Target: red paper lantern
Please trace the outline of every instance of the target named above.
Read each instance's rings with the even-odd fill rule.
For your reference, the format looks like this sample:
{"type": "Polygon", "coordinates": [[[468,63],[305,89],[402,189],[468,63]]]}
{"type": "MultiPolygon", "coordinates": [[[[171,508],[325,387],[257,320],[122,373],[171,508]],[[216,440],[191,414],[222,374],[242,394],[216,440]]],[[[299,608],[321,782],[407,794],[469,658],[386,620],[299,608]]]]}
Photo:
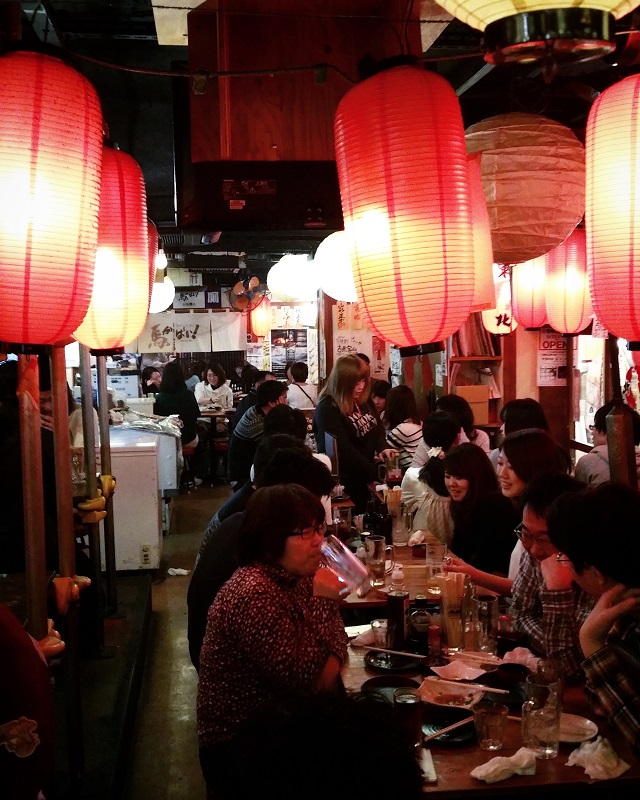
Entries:
{"type": "Polygon", "coordinates": [[[471,310],[473,312],[494,308],[496,304],[496,296],[493,273],[493,257],[489,218],[483,188],[481,175],[480,154],[473,154],[468,157],[470,194],[471,199],[474,258],[474,272],[475,278],[474,293],[471,310]]]}
{"type": "Polygon", "coordinates": [[[520,324],[527,328],[540,328],[545,324],[547,319],[545,297],[546,287],[545,274],[546,258],[542,256],[523,263],[514,265],[512,269],[512,307],[513,315],[520,324]]]}
{"type": "Polygon", "coordinates": [[[472,224],[465,139],[459,103],[449,83],[434,73],[403,65],[380,73],[351,89],[339,103],[334,127],[337,164],[346,235],[350,241],[355,288],[367,324],[376,335],[395,344],[405,346],[441,340],[451,335],[462,325],[470,311],[474,288],[472,224]]]}
{"type": "Polygon", "coordinates": [[[145,324],[149,305],[150,283],[149,252],[147,225],[146,198],[143,176],[138,164],[127,154],[105,146],[103,154],[99,222],[98,246],[93,296],[86,317],[75,333],[77,340],[94,350],[113,350],[131,342],[136,338],[145,324]]]}
{"type": "Polygon", "coordinates": [[[0,56],[0,287],[0,340],[32,344],[50,344],[65,338],[80,324],[87,310],[91,296],[95,263],[102,143],[102,116],[99,100],[93,87],[85,78],[57,58],[35,53],[16,52],[0,56]]]}
{"type": "Polygon", "coordinates": [[[268,297],[264,297],[258,306],[251,311],[251,328],[254,334],[258,337],[264,337],[271,331],[271,302],[268,297]]]}
{"type": "Polygon", "coordinates": [[[586,236],[584,228],[577,228],[566,241],[546,255],[546,309],[548,324],[555,330],[561,333],[575,334],[587,327],[593,312],[589,292],[586,262],[586,236]]]}
{"type": "Polygon", "coordinates": [[[588,117],[586,133],[586,188],[587,194],[586,213],[587,263],[592,304],[598,320],[614,335],[635,341],[640,340],[640,243],[638,233],[640,226],[640,203],[637,198],[640,191],[640,120],[638,112],[640,97],[640,75],[632,75],[606,89],[595,101],[588,117]]]}

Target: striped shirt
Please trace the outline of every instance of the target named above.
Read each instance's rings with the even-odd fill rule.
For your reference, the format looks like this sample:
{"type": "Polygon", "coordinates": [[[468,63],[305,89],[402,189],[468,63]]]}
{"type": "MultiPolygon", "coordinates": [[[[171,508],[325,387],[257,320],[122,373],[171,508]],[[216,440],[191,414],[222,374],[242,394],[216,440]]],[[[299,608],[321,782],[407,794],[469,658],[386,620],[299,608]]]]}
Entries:
{"type": "Polygon", "coordinates": [[[399,452],[399,464],[404,474],[407,468],[411,466],[414,454],[419,444],[422,440],[422,426],[409,420],[406,420],[387,433],[387,442],[389,446],[399,452]]]}

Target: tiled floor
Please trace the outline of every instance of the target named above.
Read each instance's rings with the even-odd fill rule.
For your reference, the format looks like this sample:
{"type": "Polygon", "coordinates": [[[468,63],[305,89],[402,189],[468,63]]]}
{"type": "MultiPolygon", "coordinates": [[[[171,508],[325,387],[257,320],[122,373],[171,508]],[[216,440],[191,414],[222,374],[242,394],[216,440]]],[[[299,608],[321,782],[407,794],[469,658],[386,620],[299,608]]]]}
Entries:
{"type": "Polygon", "coordinates": [[[191,570],[207,522],[231,491],[225,483],[213,487],[201,486],[190,494],[181,494],[173,503],[171,533],[164,538],[162,567],[152,589],[153,614],[149,648],[138,712],[131,763],[129,767],[125,800],[195,800],[205,797],[205,789],[199,766],[196,731],[195,705],[197,676],[188,655],[186,631],[187,623],[186,594],[190,576],[168,576],[166,570],[175,567],[191,570]]]}

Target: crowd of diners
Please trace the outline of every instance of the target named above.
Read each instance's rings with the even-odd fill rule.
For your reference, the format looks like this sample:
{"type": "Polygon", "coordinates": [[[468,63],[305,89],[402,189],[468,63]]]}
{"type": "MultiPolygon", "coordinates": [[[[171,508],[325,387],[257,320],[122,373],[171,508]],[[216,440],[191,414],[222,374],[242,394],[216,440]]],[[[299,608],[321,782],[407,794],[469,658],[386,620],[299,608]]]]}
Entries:
{"type": "MultiPolygon", "coordinates": [[[[307,381],[307,365],[287,364],[287,383],[260,372],[230,423],[228,478],[233,491],[208,524],[188,591],[189,650],[199,674],[197,709],[201,764],[211,798],[246,797],[263,785],[252,764],[270,762],[264,770],[280,776],[289,770],[304,730],[310,747],[316,723],[327,737],[382,711],[371,698],[346,696],[339,674],[347,647],[341,605],[346,589],[331,572],[321,566],[320,546],[331,518],[330,497],[335,482],[325,455],[325,433],[334,437],[339,455],[339,482],[354,504],[354,514],[364,512],[381,463],[396,456],[402,469],[402,501],[413,514],[413,526],[447,545],[450,555],[446,569],[466,574],[472,583],[509,598],[516,628],[534,653],[557,661],[567,681],[582,682],[593,709],[618,727],[636,753],[640,753],[640,516],[639,492],[610,480],[605,419],[611,403],[597,411],[593,428],[594,448],[573,466],[570,457],[551,436],[542,406],[531,398],[515,399],[502,406],[501,445],[492,450],[486,432],[475,426],[470,405],[458,395],[443,395],[424,419],[410,387],[371,380],[368,359],[360,354],[339,357],[319,395],[307,381]]],[[[411,749],[392,719],[377,733],[385,750],[401,761],[411,749]]],[[[419,797],[420,781],[410,757],[403,762],[404,797],[419,797]]],[[[330,780],[343,787],[348,767],[332,764],[330,780]]],[[[640,414],[625,406],[632,419],[635,446],[640,445],[640,414]]],[[[211,369],[218,386],[225,382],[211,369]]]]}

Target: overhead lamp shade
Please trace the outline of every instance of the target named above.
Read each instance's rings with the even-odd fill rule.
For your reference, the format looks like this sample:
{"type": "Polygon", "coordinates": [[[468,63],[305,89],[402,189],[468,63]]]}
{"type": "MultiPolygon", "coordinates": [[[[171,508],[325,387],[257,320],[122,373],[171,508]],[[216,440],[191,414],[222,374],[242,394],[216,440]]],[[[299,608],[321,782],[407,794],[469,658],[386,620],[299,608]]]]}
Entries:
{"type": "Polygon", "coordinates": [[[484,328],[489,332],[496,335],[507,335],[517,328],[518,324],[512,313],[511,298],[511,284],[509,267],[501,265],[493,264],[494,287],[496,298],[496,308],[481,311],[484,328]]]}
{"type": "Polygon", "coordinates": [[[251,328],[254,334],[258,337],[264,337],[270,332],[271,326],[271,300],[265,296],[258,306],[251,311],[251,328]]]}
{"type": "Polygon", "coordinates": [[[125,153],[108,147],[103,148],[98,244],[93,295],[87,315],[75,333],[76,339],[93,350],[114,350],[136,339],[143,327],[148,315],[150,287],[149,251],[145,190],[142,172],[135,160],[125,153]]]}
{"type": "Polygon", "coordinates": [[[517,264],[512,267],[512,307],[513,315],[520,324],[528,328],[540,328],[546,323],[547,318],[545,298],[546,290],[546,260],[543,256],[521,264],[517,264]]]}
{"type": "Polygon", "coordinates": [[[175,298],[175,287],[173,282],[169,277],[165,276],[161,281],[154,281],[153,285],[151,298],[149,308],[149,314],[159,313],[169,308],[172,304],[175,298]]]}
{"type": "Polygon", "coordinates": [[[585,206],[585,171],[584,148],[570,129],[542,116],[518,113],[509,113],[491,117],[467,128],[466,140],[469,153],[481,153],[481,170],[483,186],[489,216],[494,262],[506,264],[521,263],[543,255],[565,240],[583,218],[585,206]]]}
{"type": "Polygon", "coordinates": [[[273,300],[290,303],[307,301],[316,299],[319,286],[319,280],[314,263],[306,254],[286,254],[270,269],[267,275],[267,284],[273,300]]]}
{"type": "Polygon", "coordinates": [[[347,302],[358,302],[353,277],[350,253],[350,246],[343,231],[336,231],[323,240],[318,247],[314,258],[315,268],[320,278],[320,287],[325,294],[336,300],[347,302]]]}
{"type": "Polygon", "coordinates": [[[474,259],[474,292],[471,310],[473,312],[494,308],[496,304],[495,286],[493,276],[493,260],[489,218],[482,184],[480,166],[480,154],[468,155],[469,181],[471,203],[474,259]]]}
{"type": "Polygon", "coordinates": [[[588,273],[592,303],[597,318],[612,334],[633,341],[640,340],[640,243],[638,235],[640,228],[640,119],[637,114],[640,95],[640,76],[634,74],[609,87],[595,101],[588,117],[586,133],[587,168],[587,197],[586,224],[588,273]]]}
{"type": "Polygon", "coordinates": [[[70,336],[87,312],[92,292],[96,248],[102,142],[102,114],[96,92],[85,78],[57,58],[35,53],[16,52],[0,56],[0,340],[30,344],[50,344],[70,336]]]}
{"type": "Polygon", "coordinates": [[[434,73],[406,65],[379,73],[351,89],[340,101],[334,125],[336,157],[345,229],[351,245],[351,258],[356,291],[365,322],[378,337],[402,347],[443,340],[458,330],[468,316],[473,298],[474,281],[469,186],[463,127],[459,103],[449,83],[434,73]]]}
{"type": "Polygon", "coordinates": [[[546,255],[546,308],[548,325],[560,333],[575,334],[587,328],[593,313],[589,291],[586,261],[586,236],[584,228],[577,228],[566,241],[546,255]]]}

